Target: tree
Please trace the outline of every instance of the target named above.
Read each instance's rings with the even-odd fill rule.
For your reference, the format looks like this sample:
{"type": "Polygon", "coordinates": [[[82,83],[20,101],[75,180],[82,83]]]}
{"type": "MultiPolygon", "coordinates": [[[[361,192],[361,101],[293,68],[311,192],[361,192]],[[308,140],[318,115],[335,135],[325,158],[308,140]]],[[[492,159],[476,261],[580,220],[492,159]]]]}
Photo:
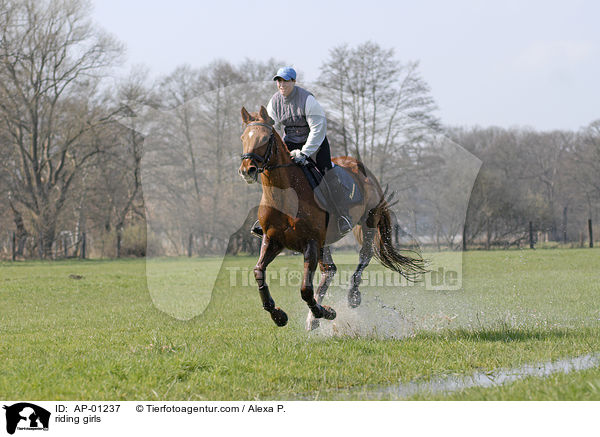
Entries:
{"type": "Polygon", "coordinates": [[[100,150],[89,138],[90,131],[110,119],[110,115],[95,104],[94,98],[99,88],[101,73],[116,62],[123,49],[114,39],[95,28],[88,18],[90,10],[89,3],[79,0],[2,0],[0,20],[0,119],[9,137],[7,145],[15,165],[6,181],[17,211],[31,214],[37,236],[40,254],[45,257],[50,256],[58,219],[67,200],[75,178],[100,150]]]}
{"type": "MultiPolygon", "coordinates": [[[[141,165],[144,139],[142,133],[145,129],[142,118],[135,115],[142,112],[144,106],[156,106],[157,102],[151,86],[147,84],[148,80],[148,71],[138,68],[117,84],[116,95],[110,98],[110,105],[117,111],[120,107],[127,118],[120,119],[93,131],[97,141],[104,143],[102,159],[95,168],[96,178],[92,178],[92,189],[97,190],[106,201],[102,203],[103,211],[98,211],[98,215],[105,218],[105,230],[109,231],[112,226],[116,232],[116,256],[121,257],[123,233],[128,216],[132,215],[140,220],[144,218],[142,192],[141,165]]],[[[138,250],[139,255],[144,251],[138,250]]]]}
{"type": "Polygon", "coordinates": [[[418,148],[431,133],[439,129],[439,121],[433,114],[436,108],[428,86],[418,73],[418,62],[403,63],[395,59],[393,49],[387,50],[372,42],[366,42],[354,48],[342,45],[331,50],[328,58],[321,67],[322,71],[318,81],[329,111],[328,115],[329,129],[341,142],[344,153],[353,155],[374,170],[381,181],[394,178],[387,170],[405,167],[407,158],[418,148]]]}
{"type": "Polygon", "coordinates": [[[588,208],[590,218],[592,214],[592,200],[600,200],[600,120],[596,120],[581,131],[574,142],[572,154],[572,158],[576,167],[576,171],[572,175],[578,185],[583,191],[588,208]]]}
{"type": "Polygon", "coordinates": [[[241,148],[241,127],[240,110],[242,106],[255,109],[266,104],[275,87],[271,80],[275,62],[271,60],[264,64],[247,60],[237,66],[224,61],[216,61],[201,70],[183,65],[160,81],[157,94],[161,97],[161,113],[155,113],[154,127],[146,137],[142,171],[149,232],[160,240],[159,244],[153,244],[151,253],[188,253],[191,239],[197,252],[208,253],[226,249],[231,233],[240,226],[239,219],[258,203],[251,194],[258,189],[242,183],[237,173],[241,148]]]}
{"type": "Polygon", "coordinates": [[[482,160],[483,164],[471,193],[467,215],[465,237],[469,244],[480,239],[487,250],[493,245],[508,245],[518,243],[524,238],[527,222],[535,217],[534,206],[535,197],[530,195],[530,189],[533,179],[529,171],[528,164],[524,160],[523,144],[519,131],[496,128],[486,128],[458,129],[447,129],[448,134],[459,144],[482,160]]]}
{"type": "Polygon", "coordinates": [[[561,196],[561,192],[568,186],[567,178],[566,165],[568,161],[566,158],[573,140],[573,134],[561,131],[543,132],[526,132],[521,139],[521,154],[529,167],[529,173],[534,180],[532,186],[537,194],[542,197],[547,221],[541,225],[549,229],[552,240],[557,241],[561,239],[559,222],[562,220],[558,217],[563,215],[563,208],[567,208],[570,196],[561,196]]]}

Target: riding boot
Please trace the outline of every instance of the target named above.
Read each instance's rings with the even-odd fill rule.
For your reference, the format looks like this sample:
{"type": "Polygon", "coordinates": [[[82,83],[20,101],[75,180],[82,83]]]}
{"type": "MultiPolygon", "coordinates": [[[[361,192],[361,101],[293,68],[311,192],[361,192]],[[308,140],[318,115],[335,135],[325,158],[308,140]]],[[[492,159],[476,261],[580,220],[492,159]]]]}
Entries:
{"type": "Polygon", "coordinates": [[[330,170],[326,174],[327,192],[331,201],[331,205],[337,217],[337,226],[340,235],[344,235],[353,229],[352,218],[349,212],[348,203],[347,201],[348,193],[343,186],[341,181],[335,172],[330,170]]]}
{"type": "Polygon", "coordinates": [[[263,235],[263,231],[260,225],[258,220],[257,220],[252,227],[250,233],[251,231],[251,234],[258,238],[262,239],[263,235]]]}

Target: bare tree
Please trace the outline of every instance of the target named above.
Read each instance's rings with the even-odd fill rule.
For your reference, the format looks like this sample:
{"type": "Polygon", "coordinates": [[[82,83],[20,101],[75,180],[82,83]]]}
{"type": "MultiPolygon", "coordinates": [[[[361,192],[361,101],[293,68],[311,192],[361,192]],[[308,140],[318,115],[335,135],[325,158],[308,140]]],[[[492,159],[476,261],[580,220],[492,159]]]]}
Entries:
{"type": "Polygon", "coordinates": [[[537,195],[542,196],[547,223],[541,224],[549,229],[552,240],[557,241],[561,239],[559,222],[562,220],[558,217],[563,215],[563,207],[568,207],[569,196],[565,197],[560,195],[567,185],[566,160],[567,154],[573,141],[573,134],[561,131],[553,131],[548,133],[526,132],[521,138],[521,155],[529,167],[529,175],[535,180],[531,186],[537,195]]]}
{"type": "Polygon", "coordinates": [[[577,168],[577,172],[574,172],[573,176],[585,193],[588,199],[594,198],[599,200],[600,196],[600,120],[596,120],[580,132],[574,143],[572,156],[577,168]]]}
{"type": "MultiPolygon", "coordinates": [[[[143,144],[144,120],[139,115],[145,106],[156,106],[156,99],[148,80],[148,71],[137,67],[126,77],[118,81],[116,85],[106,97],[105,106],[116,112],[120,109],[121,117],[92,130],[91,134],[94,142],[98,143],[103,152],[94,159],[93,164],[85,171],[77,193],[78,200],[76,204],[78,231],[82,230],[90,217],[98,217],[102,222],[103,235],[109,239],[116,238],[116,256],[120,258],[125,224],[143,224],[144,215],[142,194],[141,165],[143,153],[143,144]]],[[[144,241],[138,241],[136,247],[129,247],[137,254],[143,254],[144,241]]]]}
{"type": "Polygon", "coordinates": [[[224,250],[227,246],[230,235],[238,228],[241,215],[256,205],[248,194],[252,187],[242,184],[236,171],[239,164],[241,127],[240,110],[242,106],[258,109],[261,104],[266,105],[269,97],[276,89],[271,79],[275,66],[273,61],[264,64],[247,60],[236,66],[224,61],[216,61],[201,70],[183,66],[161,80],[158,90],[162,105],[162,114],[157,114],[157,126],[146,140],[147,145],[143,168],[144,190],[151,234],[156,234],[165,244],[166,252],[182,254],[190,251],[192,240],[196,252],[207,253],[224,250]]]}
{"type": "Polygon", "coordinates": [[[394,177],[386,171],[401,166],[412,149],[420,147],[425,137],[439,128],[439,122],[433,114],[436,107],[428,86],[418,73],[418,62],[403,63],[395,59],[393,49],[386,50],[372,42],[367,42],[351,49],[346,45],[339,46],[331,50],[328,59],[323,63],[322,72],[318,82],[322,87],[321,92],[328,104],[328,117],[335,121],[330,125],[342,142],[342,147],[345,154],[351,153],[356,157],[375,170],[381,181],[394,177]]]}
{"type": "Polygon", "coordinates": [[[78,0],[4,0],[0,20],[0,118],[10,137],[8,145],[17,164],[10,176],[8,184],[17,209],[25,209],[31,213],[38,237],[40,254],[45,257],[50,256],[56,230],[57,219],[66,201],[75,177],[99,151],[98,147],[85,141],[92,128],[108,120],[108,115],[94,105],[93,97],[97,90],[101,73],[115,62],[123,48],[110,37],[94,28],[89,19],[89,3],[78,0]]]}

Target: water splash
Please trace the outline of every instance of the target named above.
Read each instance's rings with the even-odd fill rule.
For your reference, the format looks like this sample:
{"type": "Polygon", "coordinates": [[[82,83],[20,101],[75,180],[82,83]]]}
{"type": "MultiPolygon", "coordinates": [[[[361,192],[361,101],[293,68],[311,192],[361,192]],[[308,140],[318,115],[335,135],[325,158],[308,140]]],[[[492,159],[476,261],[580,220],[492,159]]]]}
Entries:
{"type": "Polygon", "coordinates": [[[370,299],[364,299],[360,307],[353,309],[349,308],[345,296],[336,300],[332,305],[337,313],[336,319],[332,321],[321,320],[321,327],[311,333],[315,336],[330,337],[337,337],[391,339],[400,339],[415,336],[415,326],[413,322],[407,319],[400,309],[392,305],[385,303],[377,297],[370,299]]]}

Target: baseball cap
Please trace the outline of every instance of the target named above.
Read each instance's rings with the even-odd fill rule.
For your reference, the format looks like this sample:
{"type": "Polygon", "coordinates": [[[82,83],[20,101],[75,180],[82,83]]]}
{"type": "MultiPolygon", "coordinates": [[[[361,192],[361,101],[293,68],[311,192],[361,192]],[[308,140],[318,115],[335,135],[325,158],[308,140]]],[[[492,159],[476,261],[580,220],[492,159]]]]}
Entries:
{"type": "Polygon", "coordinates": [[[291,67],[283,67],[278,70],[276,75],[273,78],[274,82],[277,78],[281,78],[287,81],[287,80],[296,79],[296,71],[291,67]]]}

